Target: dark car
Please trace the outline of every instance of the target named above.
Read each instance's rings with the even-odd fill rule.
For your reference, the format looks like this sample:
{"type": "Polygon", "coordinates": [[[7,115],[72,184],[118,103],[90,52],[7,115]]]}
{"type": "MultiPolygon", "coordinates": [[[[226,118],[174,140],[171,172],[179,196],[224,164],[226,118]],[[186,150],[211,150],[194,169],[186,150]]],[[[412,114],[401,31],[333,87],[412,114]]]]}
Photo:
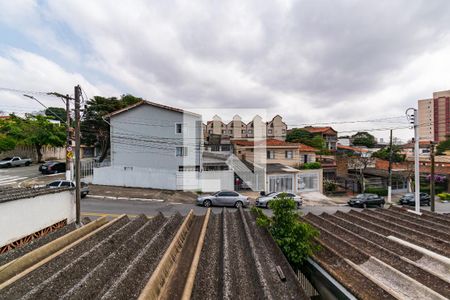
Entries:
{"type": "Polygon", "coordinates": [[[43,174],[49,174],[64,173],[66,170],[66,163],[64,162],[59,162],[49,161],[51,162],[47,162],[39,167],[39,171],[43,174]]]}
{"type": "Polygon", "coordinates": [[[365,194],[359,194],[355,197],[351,198],[348,202],[349,206],[352,207],[361,207],[365,208],[371,206],[377,206],[382,207],[385,203],[384,197],[379,196],[375,194],[363,193],[365,194]]]}
{"type": "MultiPolygon", "coordinates": [[[[409,205],[414,206],[415,204],[415,194],[413,193],[407,193],[400,198],[399,203],[399,204],[404,205],[409,205]]],[[[429,194],[421,192],[420,195],[420,205],[423,206],[425,205],[430,206],[431,202],[431,198],[429,194]]]]}

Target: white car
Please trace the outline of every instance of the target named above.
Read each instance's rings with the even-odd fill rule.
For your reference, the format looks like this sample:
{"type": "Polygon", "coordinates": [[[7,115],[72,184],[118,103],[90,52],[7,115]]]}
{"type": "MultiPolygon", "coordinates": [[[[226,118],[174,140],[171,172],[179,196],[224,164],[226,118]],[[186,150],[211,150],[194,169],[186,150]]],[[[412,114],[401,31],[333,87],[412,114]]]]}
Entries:
{"type": "Polygon", "coordinates": [[[293,199],[296,202],[298,210],[302,205],[302,200],[301,196],[296,195],[292,193],[286,192],[273,192],[262,196],[258,198],[257,197],[256,204],[257,207],[261,207],[268,208],[271,201],[275,201],[279,199],[280,195],[284,194],[288,197],[293,199]]]}

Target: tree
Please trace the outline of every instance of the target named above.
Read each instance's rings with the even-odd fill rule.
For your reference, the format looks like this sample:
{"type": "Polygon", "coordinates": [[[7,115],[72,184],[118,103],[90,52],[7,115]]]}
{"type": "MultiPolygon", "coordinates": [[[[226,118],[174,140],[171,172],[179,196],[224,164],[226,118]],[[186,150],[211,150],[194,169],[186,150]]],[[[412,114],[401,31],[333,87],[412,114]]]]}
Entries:
{"type": "Polygon", "coordinates": [[[66,110],[65,108],[55,107],[48,107],[44,112],[46,116],[50,119],[55,120],[62,122],[66,122],[67,119],[66,110]]]}
{"type": "Polygon", "coordinates": [[[365,189],[365,181],[364,172],[370,164],[372,164],[375,158],[371,157],[362,155],[353,155],[349,157],[348,164],[349,169],[357,170],[358,172],[358,180],[360,184],[361,188],[361,192],[364,193],[365,189]]]}
{"type": "Polygon", "coordinates": [[[129,95],[122,95],[120,99],[114,97],[108,98],[97,96],[95,96],[87,102],[87,104],[81,125],[81,133],[82,143],[93,146],[99,146],[101,153],[99,161],[103,161],[107,156],[110,145],[110,125],[103,119],[105,115],[128,106],[137,103],[143,99],[129,95]]]}
{"type": "Polygon", "coordinates": [[[4,134],[0,134],[0,152],[2,152],[12,150],[14,149],[16,145],[16,141],[12,138],[4,134]]]}
{"type": "Polygon", "coordinates": [[[298,128],[294,128],[287,134],[286,139],[287,142],[301,143],[315,148],[319,150],[321,150],[325,149],[326,145],[325,140],[319,135],[314,135],[311,133],[303,129],[298,128]]]}
{"type": "MultiPolygon", "coordinates": [[[[392,150],[392,162],[403,162],[405,161],[406,155],[400,153],[401,149],[398,145],[393,145],[392,150]]],[[[387,146],[373,153],[372,156],[378,158],[385,160],[389,160],[390,156],[390,148],[391,147],[387,146]]]]}
{"type": "Polygon", "coordinates": [[[38,162],[42,162],[42,147],[47,146],[61,147],[65,144],[66,134],[65,127],[49,122],[48,118],[44,116],[31,116],[24,119],[11,114],[11,118],[6,121],[1,123],[0,128],[0,133],[7,137],[10,141],[10,143],[14,142],[16,144],[29,145],[34,147],[37,154],[38,162]]]}
{"type": "Polygon", "coordinates": [[[371,148],[376,144],[376,140],[375,137],[367,132],[359,132],[352,136],[352,141],[353,145],[360,146],[365,146],[369,148],[371,148]]]}
{"type": "Polygon", "coordinates": [[[436,147],[436,154],[439,155],[444,155],[446,150],[447,151],[450,150],[450,139],[447,139],[447,140],[440,142],[436,147]]]}
{"type": "Polygon", "coordinates": [[[263,213],[260,208],[253,208],[257,215],[257,224],[268,229],[275,241],[289,261],[292,266],[298,269],[309,256],[319,249],[313,242],[314,238],[318,237],[319,233],[317,230],[307,223],[301,222],[296,211],[296,204],[294,200],[290,198],[285,194],[282,194],[277,200],[269,202],[269,206],[273,211],[273,217],[269,217],[263,213]]]}

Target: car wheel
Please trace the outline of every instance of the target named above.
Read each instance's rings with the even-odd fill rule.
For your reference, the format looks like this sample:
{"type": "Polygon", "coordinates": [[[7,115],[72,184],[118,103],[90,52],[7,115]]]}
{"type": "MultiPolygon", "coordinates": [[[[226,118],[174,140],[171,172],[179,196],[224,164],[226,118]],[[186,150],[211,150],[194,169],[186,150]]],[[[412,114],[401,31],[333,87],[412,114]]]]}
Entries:
{"type": "Polygon", "coordinates": [[[269,206],[270,202],[269,200],[266,204],[265,208],[267,209],[271,208],[269,206]]]}
{"type": "Polygon", "coordinates": [[[26,162],[25,165],[25,166],[29,166],[31,163],[30,162],[26,162]]]}
{"type": "Polygon", "coordinates": [[[238,201],[235,203],[235,207],[237,208],[241,208],[243,205],[244,204],[240,201],[238,201]]]}
{"type": "Polygon", "coordinates": [[[12,166],[9,162],[7,165],[6,163],[6,167],[9,168],[12,166]]]}
{"type": "Polygon", "coordinates": [[[301,203],[297,203],[297,209],[300,209],[301,207],[301,203]]]}
{"type": "Polygon", "coordinates": [[[206,207],[210,207],[212,203],[211,200],[206,200],[203,202],[203,206],[206,207]]]}

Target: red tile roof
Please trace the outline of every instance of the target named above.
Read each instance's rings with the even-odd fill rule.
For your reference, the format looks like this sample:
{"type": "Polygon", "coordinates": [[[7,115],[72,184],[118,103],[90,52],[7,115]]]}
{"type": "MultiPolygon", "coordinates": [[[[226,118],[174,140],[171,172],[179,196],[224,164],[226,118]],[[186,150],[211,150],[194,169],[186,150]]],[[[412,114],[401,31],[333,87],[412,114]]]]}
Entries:
{"type": "Polygon", "coordinates": [[[339,149],[348,150],[356,152],[368,152],[368,150],[363,148],[354,147],[350,146],[346,146],[338,144],[337,147],[339,149]]]}
{"type": "Polygon", "coordinates": [[[332,127],[326,126],[328,127],[308,127],[300,128],[307,131],[311,133],[324,133],[328,131],[331,131],[336,132],[332,127]]]}
{"type": "MultiPolygon", "coordinates": [[[[266,140],[258,141],[256,144],[257,145],[269,147],[288,147],[292,148],[294,147],[298,147],[300,151],[305,152],[314,152],[318,151],[318,150],[312,147],[299,143],[295,143],[287,142],[275,139],[268,139],[266,140]]],[[[241,140],[232,140],[232,143],[238,146],[250,147],[254,147],[255,143],[253,142],[255,141],[241,140]]]]}

